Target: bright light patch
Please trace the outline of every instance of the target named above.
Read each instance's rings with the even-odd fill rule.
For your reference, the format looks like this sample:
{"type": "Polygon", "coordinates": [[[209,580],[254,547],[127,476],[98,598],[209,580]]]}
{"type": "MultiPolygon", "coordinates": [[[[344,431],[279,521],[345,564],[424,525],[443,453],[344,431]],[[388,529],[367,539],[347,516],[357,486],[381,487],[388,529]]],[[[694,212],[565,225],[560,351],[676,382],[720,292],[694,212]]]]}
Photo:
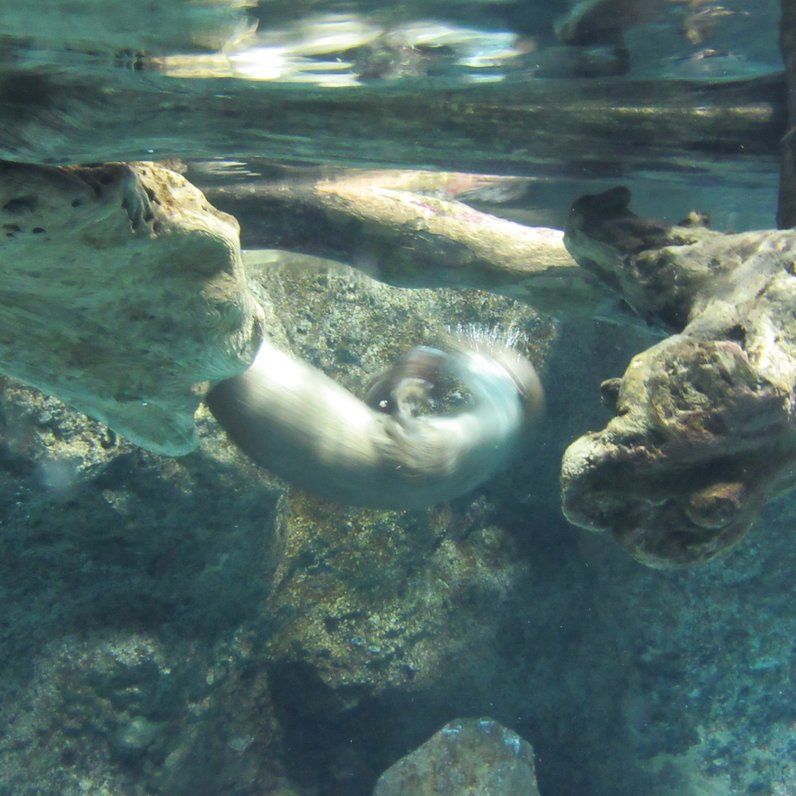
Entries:
{"type": "Polygon", "coordinates": [[[287,66],[287,60],[285,56],[286,48],[282,47],[268,47],[262,46],[251,48],[230,56],[229,59],[232,70],[236,75],[249,79],[264,80],[277,80],[282,77],[287,66]]]}

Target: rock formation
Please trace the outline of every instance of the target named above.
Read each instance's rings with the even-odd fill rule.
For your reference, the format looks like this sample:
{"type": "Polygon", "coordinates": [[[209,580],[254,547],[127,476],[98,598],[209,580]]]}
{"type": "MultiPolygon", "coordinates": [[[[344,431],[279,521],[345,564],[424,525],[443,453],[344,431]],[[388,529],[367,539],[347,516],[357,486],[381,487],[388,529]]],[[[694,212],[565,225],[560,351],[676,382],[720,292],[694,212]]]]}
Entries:
{"type": "Polygon", "coordinates": [[[533,748],[514,732],[491,719],[458,719],[450,722],[419,748],[399,761],[381,776],[372,796],[502,796],[539,796],[535,775],[533,748]]]}

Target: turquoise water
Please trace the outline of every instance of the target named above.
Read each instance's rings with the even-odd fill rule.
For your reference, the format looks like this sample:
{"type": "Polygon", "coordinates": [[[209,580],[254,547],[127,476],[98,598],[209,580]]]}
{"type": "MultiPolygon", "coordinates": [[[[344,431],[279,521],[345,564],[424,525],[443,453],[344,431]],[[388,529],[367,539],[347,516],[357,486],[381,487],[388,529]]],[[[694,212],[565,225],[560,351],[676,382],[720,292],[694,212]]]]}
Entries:
{"type": "MultiPolygon", "coordinates": [[[[542,796],[796,795],[796,614],[793,608],[793,500],[786,495],[770,500],[737,548],[705,564],[663,571],[642,566],[610,538],[569,524],[561,509],[561,460],[570,443],[612,419],[600,400],[600,382],[623,375],[632,357],[656,344],[668,331],[648,327],[606,290],[570,283],[587,296],[577,311],[555,287],[545,307],[511,291],[511,279],[459,268],[472,250],[418,225],[433,201],[465,204],[482,214],[528,226],[564,230],[572,203],[580,196],[626,184],[636,214],[672,224],[698,209],[722,232],[774,229],[785,109],[777,2],[626,2],[590,41],[568,45],[556,35],[570,6],[563,2],[314,2],[62,4],[40,0],[23,6],[0,2],[0,160],[50,167],[152,159],[178,172],[239,223],[250,291],[265,311],[267,337],[362,398],[371,379],[414,345],[432,345],[463,325],[499,331],[538,367],[548,407],[507,465],[475,490],[431,507],[397,511],[355,508],[293,488],[237,451],[203,404],[196,412],[197,448],[185,456],[163,456],[86,413],[85,389],[104,398],[110,387],[94,378],[95,349],[75,347],[62,366],[84,375],[65,389],[50,355],[68,335],[42,335],[49,322],[78,326],[93,287],[54,312],[0,285],[1,328],[0,351],[36,350],[29,368],[63,389],[36,390],[11,352],[0,363],[0,672],[0,795],[358,796],[373,793],[534,793],[526,775],[529,743],[542,796]],[[445,726],[448,746],[437,752],[438,790],[415,784],[390,792],[378,777],[445,726]],[[418,211],[397,229],[356,215],[370,189],[395,192],[418,211]],[[308,191],[356,180],[354,206],[322,217],[308,191]],[[486,770],[495,791],[452,784],[470,762],[486,770]],[[521,761],[494,773],[479,731],[521,761]]],[[[33,250],[20,248],[29,210],[49,220],[30,235],[43,243],[29,267],[44,274],[34,297],[57,295],[61,268],[102,269],[103,217],[59,216],[64,189],[8,188],[10,170],[0,169],[4,237],[0,266],[9,274],[33,250]]],[[[181,337],[181,295],[150,292],[124,270],[112,286],[111,319],[128,305],[165,325],[158,344],[181,337]]],[[[113,321],[91,332],[134,375],[145,345],[124,338],[113,321]]],[[[451,384],[432,407],[471,405],[451,384]]],[[[130,268],[142,268],[147,254],[137,236],[130,268]]],[[[155,391],[171,378],[148,364],[155,391]]],[[[484,218],[461,211],[471,229],[484,218]]]]}

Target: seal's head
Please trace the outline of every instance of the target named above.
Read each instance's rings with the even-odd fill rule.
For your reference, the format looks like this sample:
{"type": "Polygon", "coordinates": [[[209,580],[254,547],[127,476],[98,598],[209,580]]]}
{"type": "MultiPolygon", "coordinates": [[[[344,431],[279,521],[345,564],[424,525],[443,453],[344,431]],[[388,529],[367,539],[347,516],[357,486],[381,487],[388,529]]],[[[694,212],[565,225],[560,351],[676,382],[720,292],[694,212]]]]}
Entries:
{"type": "Polygon", "coordinates": [[[520,351],[523,335],[518,330],[506,330],[469,325],[450,330],[443,343],[446,348],[455,353],[466,362],[465,367],[473,371],[481,370],[484,375],[492,372],[493,376],[509,379],[522,403],[525,421],[530,423],[541,418],[545,410],[544,390],[537,372],[533,365],[520,351]]]}

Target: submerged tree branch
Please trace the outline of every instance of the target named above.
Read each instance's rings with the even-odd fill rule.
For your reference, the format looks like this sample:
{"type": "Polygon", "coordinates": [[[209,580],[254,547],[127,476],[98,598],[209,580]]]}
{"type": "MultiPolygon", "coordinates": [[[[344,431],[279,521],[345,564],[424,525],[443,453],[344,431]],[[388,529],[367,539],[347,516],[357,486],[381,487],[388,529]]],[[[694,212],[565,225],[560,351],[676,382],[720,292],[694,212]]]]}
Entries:
{"type": "Polygon", "coordinates": [[[590,315],[605,312],[612,302],[598,281],[578,266],[564,247],[562,231],[543,227],[528,227],[477,211],[459,202],[375,186],[364,178],[303,184],[267,183],[207,192],[211,201],[236,215],[248,229],[247,235],[264,248],[275,248],[320,256],[347,263],[383,282],[402,287],[481,289],[520,300],[543,312],[568,315],[590,315]]]}
{"type": "Polygon", "coordinates": [[[639,560],[656,568],[706,561],[737,543],[746,533],[769,496],[793,487],[796,468],[796,424],[793,409],[796,386],[796,279],[793,266],[796,232],[789,230],[723,234],[695,226],[671,227],[636,216],[629,208],[630,193],[622,187],[598,195],[582,197],[573,206],[564,240],[580,264],[620,291],[641,315],[672,335],[634,358],[622,378],[603,383],[602,399],[616,414],[602,431],[585,434],[567,449],[562,463],[562,495],[565,514],[574,523],[596,531],[608,531],[639,560]]]}

